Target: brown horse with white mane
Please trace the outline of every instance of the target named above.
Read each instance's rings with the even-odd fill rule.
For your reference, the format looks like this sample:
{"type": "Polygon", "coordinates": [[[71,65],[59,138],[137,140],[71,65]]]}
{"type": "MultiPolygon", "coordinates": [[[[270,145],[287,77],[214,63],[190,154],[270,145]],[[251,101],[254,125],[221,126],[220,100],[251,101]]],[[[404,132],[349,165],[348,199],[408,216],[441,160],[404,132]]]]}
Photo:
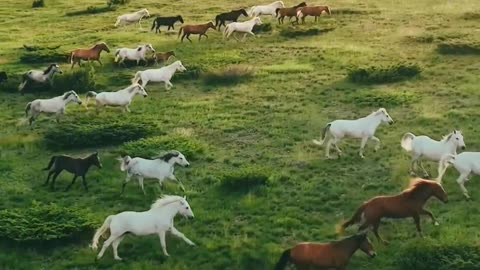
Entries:
{"type": "Polygon", "coordinates": [[[315,18],[315,22],[316,22],[319,16],[324,12],[328,14],[329,15],[331,15],[331,11],[329,7],[327,6],[307,6],[298,10],[297,17],[300,17],[302,20],[302,24],[305,23],[305,17],[308,16],[314,16],[315,18]]]}
{"type": "Polygon", "coordinates": [[[360,223],[359,231],[366,230],[371,226],[375,235],[380,242],[388,243],[380,237],[378,230],[382,218],[404,218],[413,217],[418,233],[422,235],[420,223],[420,216],[425,215],[429,216],[436,226],[438,223],[431,212],[422,208],[431,196],[436,197],[444,203],[448,202],[448,198],[446,193],[442,186],[437,182],[418,178],[412,180],[409,188],[397,195],[391,196],[377,196],[366,202],[360,206],[351,219],[342,224],[340,228],[340,232],[353,224],[360,223]]]}
{"type": "Polygon", "coordinates": [[[102,65],[103,65],[101,61],[100,60],[100,55],[102,51],[106,51],[108,54],[110,50],[106,44],[107,43],[101,42],[89,49],[77,49],[71,52],[70,57],[71,67],[72,69],[77,62],[78,66],[80,66],[80,64],[81,60],[88,61],[97,61],[102,65]]]}
{"type": "Polygon", "coordinates": [[[296,268],[301,270],[313,267],[324,269],[334,269],[341,270],[345,269],[352,255],[359,249],[371,257],[375,257],[376,253],[365,232],[337,241],[326,243],[302,243],[298,244],[292,248],[284,251],[275,267],[275,270],[283,270],[290,263],[294,264],[296,268]]]}
{"type": "Polygon", "coordinates": [[[199,34],[199,39],[200,41],[202,35],[208,38],[209,37],[205,34],[209,28],[216,29],[214,24],[212,23],[214,22],[209,22],[209,23],[197,25],[186,25],[180,28],[178,36],[179,38],[183,29],[183,35],[181,39],[182,43],[185,37],[191,42],[192,42],[189,37],[192,34],[199,34]]]}

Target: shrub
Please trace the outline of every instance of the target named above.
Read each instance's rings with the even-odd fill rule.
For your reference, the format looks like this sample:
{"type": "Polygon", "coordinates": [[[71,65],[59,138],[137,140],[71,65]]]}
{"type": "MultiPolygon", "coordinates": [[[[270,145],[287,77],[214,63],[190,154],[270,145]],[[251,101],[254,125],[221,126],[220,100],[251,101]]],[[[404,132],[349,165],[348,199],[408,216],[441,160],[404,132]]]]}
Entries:
{"type": "Polygon", "coordinates": [[[54,150],[76,148],[97,147],[111,145],[117,145],[126,142],[145,138],[154,134],[156,130],[155,127],[148,123],[143,123],[136,121],[135,123],[131,122],[127,123],[118,122],[100,123],[83,123],[79,124],[75,123],[63,123],[55,128],[53,129],[49,129],[44,135],[44,139],[46,146],[50,149],[54,150]]]}
{"type": "Polygon", "coordinates": [[[64,15],[69,16],[76,16],[92,14],[104,13],[106,12],[115,11],[117,7],[110,5],[107,6],[101,7],[90,6],[86,8],[88,9],[83,10],[68,12],[64,15]]]}
{"type": "Polygon", "coordinates": [[[270,23],[264,23],[260,25],[255,25],[252,30],[252,32],[256,34],[259,33],[265,33],[270,32],[272,31],[272,27],[270,23]]]}
{"type": "Polygon", "coordinates": [[[244,81],[253,77],[255,73],[254,69],[250,66],[238,65],[231,65],[219,71],[208,72],[204,73],[202,77],[205,84],[214,85],[227,85],[240,83],[244,81]]]}
{"type": "Polygon", "coordinates": [[[166,135],[164,136],[159,136],[147,138],[136,141],[128,142],[122,145],[120,152],[121,155],[128,155],[135,157],[151,158],[160,154],[161,154],[161,151],[177,150],[186,156],[187,159],[195,160],[204,154],[206,148],[204,144],[194,139],[179,135],[166,135]]]}
{"type": "Polygon", "coordinates": [[[288,38],[292,38],[308,36],[313,36],[323,34],[335,30],[335,28],[330,28],[322,29],[314,28],[306,30],[296,30],[293,28],[286,28],[288,29],[283,29],[280,33],[280,35],[288,38]]]}
{"type": "Polygon", "coordinates": [[[124,5],[129,3],[131,1],[129,0],[107,0],[107,6],[110,7],[116,5],[124,5]]]}
{"type": "Polygon", "coordinates": [[[44,7],[45,5],[45,4],[44,0],[34,0],[32,4],[32,8],[37,8],[44,7]]]}
{"type": "Polygon", "coordinates": [[[228,190],[233,191],[248,191],[256,187],[268,185],[272,182],[271,173],[267,170],[263,168],[253,167],[243,168],[234,170],[227,172],[220,177],[220,183],[222,187],[228,190]]]}
{"type": "Polygon", "coordinates": [[[458,270],[463,270],[480,269],[480,247],[469,243],[462,244],[458,243],[441,243],[424,240],[420,241],[415,241],[402,249],[397,260],[398,270],[405,270],[417,269],[426,270],[449,270],[453,269],[458,270]]]}
{"type": "Polygon", "coordinates": [[[26,63],[30,64],[35,63],[42,63],[63,62],[67,62],[68,58],[68,54],[64,52],[61,52],[57,50],[40,50],[38,51],[28,51],[23,53],[20,57],[20,62],[22,63],[26,63]]]}
{"type": "Polygon", "coordinates": [[[0,211],[0,238],[7,240],[18,242],[43,242],[48,241],[70,239],[78,237],[82,234],[89,233],[94,230],[95,223],[90,219],[88,214],[83,210],[75,208],[67,208],[59,206],[55,204],[41,204],[34,202],[32,206],[24,208],[5,209],[0,211]]]}
{"type": "Polygon", "coordinates": [[[464,55],[471,55],[469,54],[479,55],[480,53],[480,44],[476,44],[464,43],[458,42],[455,42],[441,43],[437,45],[437,49],[438,53],[443,54],[464,55]]]}
{"type": "Polygon", "coordinates": [[[418,65],[414,64],[398,64],[394,65],[385,67],[376,67],[360,68],[354,69],[349,71],[348,75],[348,79],[354,83],[369,84],[374,84],[389,83],[396,82],[408,79],[416,76],[421,73],[421,69],[418,65]]]}

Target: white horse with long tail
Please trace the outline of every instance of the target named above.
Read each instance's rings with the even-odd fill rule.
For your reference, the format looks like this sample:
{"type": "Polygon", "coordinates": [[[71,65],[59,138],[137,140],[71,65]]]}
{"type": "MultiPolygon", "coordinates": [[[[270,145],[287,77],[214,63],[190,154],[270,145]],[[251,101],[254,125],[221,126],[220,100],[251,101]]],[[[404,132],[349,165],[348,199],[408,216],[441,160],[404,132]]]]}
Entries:
{"type": "Polygon", "coordinates": [[[423,171],[425,179],[429,177],[429,174],[423,166],[422,161],[424,159],[437,162],[445,155],[450,154],[456,155],[458,148],[464,149],[466,148],[463,136],[461,131],[454,130],[454,131],[447,135],[440,141],[434,140],[427,136],[417,136],[409,132],[404,134],[401,140],[401,144],[402,148],[411,154],[412,159],[410,169],[410,174],[415,175],[415,168],[417,164],[420,166],[423,171]]]}
{"type": "Polygon", "coordinates": [[[23,95],[23,92],[27,84],[30,82],[44,83],[48,82],[52,87],[53,85],[53,78],[56,73],[61,74],[62,74],[62,72],[60,68],[57,64],[51,64],[47,69],[43,71],[41,70],[30,70],[22,75],[22,81],[18,88],[18,89],[23,95]]]}
{"type": "MultiPolygon", "coordinates": [[[[224,39],[228,39],[232,34],[236,32],[239,33],[244,33],[244,35],[242,39],[242,41],[246,39],[247,34],[249,34],[253,36],[255,36],[255,35],[252,31],[255,25],[261,25],[262,23],[260,17],[254,17],[253,19],[243,22],[235,22],[227,24],[225,28],[223,36],[224,36],[224,39]]],[[[238,40],[238,38],[234,36],[235,39],[238,40]]]]}
{"type": "Polygon", "coordinates": [[[100,237],[110,229],[110,236],[103,244],[102,248],[97,256],[97,260],[101,258],[108,247],[112,245],[114,260],[122,260],[118,255],[118,247],[126,234],[130,233],[137,236],[144,236],[154,234],[159,236],[162,249],[165,256],[169,256],[166,247],[166,232],[169,231],[174,235],[182,239],[191,246],[196,245],[182,233],[174,227],[174,218],[178,213],[188,218],[194,218],[193,212],[185,197],[166,195],[152,203],[150,210],[142,212],[126,211],[115,215],[111,215],[106,218],[102,226],[95,232],[91,246],[92,250],[97,250],[100,237]]]}
{"type": "Polygon", "coordinates": [[[138,179],[141,189],[145,195],[144,184],[144,178],[151,179],[157,179],[161,188],[163,182],[168,179],[175,181],[179,184],[182,190],[185,190],[182,182],[175,177],[174,172],[175,163],[176,164],[186,167],[190,165],[184,155],[178,151],[173,150],[152,160],[138,157],[132,158],[130,156],[126,156],[120,159],[121,163],[120,167],[121,171],[127,171],[127,175],[125,181],[122,186],[122,193],[123,193],[126,185],[134,175],[138,179]]]}
{"type": "Polygon", "coordinates": [[[459,185],[466,199],[470,199],[468,191],[465,187],[465,183],[468,181],[471,174],[480,175],[480,152],[463,152],[457,155],[451,154],[447,154],[443,156],[439,163],[438,176],[436,180],[440,183],[442,182],[442,179],[449,165],[453,165],[453,166],[460,174],[456,181],[459,185]]]}
{"type": "Polygon", "coordinates": [[[122,24],[125,25],[134,23],[138,23],[138,24],[141,30],[142,29],[141,22],[141,21],[144,17],[148,17],[150,16],[149,11],[145,8],[136,12],[125,14],[118,16],[116,22],[114,26],[117,27],[122,24]]]}
{"type": "Polygon", "coordinates": [[[132,83],[137,83],[142,82],[142,86],[145,87],[148,82],[165,82],[165,87],[168,91],[173,85],[170,81],[176,71],[182,72],[187,70],[183,65],[181,61],[176,61],[171,64],[167,66],[162,67],[158,69],[149,69],[142,71],[137,72],[132,80],[132,83]]]}
{"type": "Polygon", "coordinates": [[[115,55],[115,62],[118,62],[119,66],[121,64],[125,65],[124,61],[127,60],[132,60],[137,62],[137,65],[139,65],[141,59],[145,62],[145,66],[149,65],[146,59],[146,54],[150,52],[155,54],[155,50],[151,44],[143,44],[145,45],[140,45],[136,48],[135,49],[125,48],[121,48],[116,50],[115,55]]]}
{"type": "Polygon", "coordinates": [[[263,5],[255,6],[251,7],[251,8],[248,13],[250,17],[254,17],[264,15],[270,15],[275,17],[276,15],[276,9],[285,7],[283,1],[276,1],[267,5],[263,5]]]}
{"type": "Polygon", "coordinates": [[[108,106],[112,106],[123,107],[123,111],[130,112],[129,106],[136,95],[141,95],[146,98],[148,95],[145,89],[141,85],[137,84],[133,84],[123,89],[115,92],[102,92],[97,94],[96,92],[92,91],[87,92],[86,97],[85,107],[87,108],[89,99],[94,96],[96,103],[96,107],[97,113],[101,107],[108,106]]]}
{"type": "Polygon", "coordinates": [[[75,91],[72,90],[67,92],[60,96],[55,97],[50,99],[37,99],[27,104],[25,110],[26,118],[30,112],[31,117],[29,119],[29,124],[32,125],[33,123],[40,114],[41,113],[45,113],[56,114],[56,119],[58,123],[60,119],[60,116],[65,114],[66,106],[70,103],[76,103],[80,105],[83,103],[75,91]]]}
{"type": "Polygon", "coordinates": [[[322,145],[327,141],[326,152],[326,157],[330,159],[330,149],[333,144],[339,156],[343,153],[339,148],[338,144],[342,138],[347,137],[361,139],[361,144],[359,154],[361,158],[365,158],[363,152],[364,148],[369,139],[376,142],[375,151],[379,150],[380,144],[380,140],[375,135],[376,130],[381,123],[393,124],[394,122],[384,107],[377,110],[378,111],[373,112],[367,116],[356,120],[336,120],[327,124],[323,129],[321,141],[313,140],[313,144],[322,145]]]}

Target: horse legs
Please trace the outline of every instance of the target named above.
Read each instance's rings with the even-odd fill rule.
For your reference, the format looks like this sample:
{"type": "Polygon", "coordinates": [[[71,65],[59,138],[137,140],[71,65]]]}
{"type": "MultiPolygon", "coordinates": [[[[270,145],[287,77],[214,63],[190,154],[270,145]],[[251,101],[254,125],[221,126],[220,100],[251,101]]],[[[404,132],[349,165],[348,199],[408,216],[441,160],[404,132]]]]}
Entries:
{"type": "Polygon", "coordinates": [[[330,149],[332,144],[332,140],[330,139],[328,139],[326,148],[325,149],[325,155],[327,159],[331,159],[330,153],[330,149]]]}
{"type": "Polygon", "coordinates": [[[369,138],[366,136],[364,137],[362,137],[360,149],[359,154],[362,159],[365,158],[363,152],[366,144],[369,138]]]}
{"type": "Polygon", "coordinates": [[[112,242],[112,247],[115,261],[116,260],[122,260],[118,255],[118,247],[120,243],[123,239],[125,236],[125,234],[121,236],[116,239],[112,242]]]}
{"type": "Polygon", "coordinates": [[[374,141],[375,141],[375,146],[374,151],[378,151],[378,150],[380,147],[380,141],[377,137],[373,136],[370,138],[370,139],[374,141]]]}
{"type": "Polygon", "coordinates": [[[144,189],[144,178],[140,176],[137,177],[137,178],[140,186],[144,194],[145,196],[146,194],[146,193],[144,189]]]}
{"type": "Polygon", "coordinates": [[[75,175],[74,176],[71,183],[66,187],[65,191],[68,191],[75,182],[77,177],[79,176],[75,175]]]}
{"type": "Polygon", "coordinates": [[[419,214],[415,214],[411,217],[413,217],[416,227],[417,231],[422,238],[423,236],[423,235],[420,223],[420,218],[419,214]]]}
{"type": "Polygon", "coordinates": [[[166,231],[162,231],[158,232],[158,234],[160,239],[160,243],[162,248],[162,250],[165,256],[170,256],[167,252],[166,248],[166,244],[165,237],[166,231]]]}
{"type": "Polygon", "coordinates": [[[124,108],[124,112],[125,111],[129,113],[131,112],[127,104],[124,108]]]}
{"type": "Polygon", "coordinates": [[[418,155],[414,154],[416,155],[412,155],[412,160],[410,166],[410,174],[411,176],[415,176],[416,175],[415,170],[416,164],[421,157],[422,156],[418,155]]]}
{"type": "Polygon", "coordinates": [[[44,184],[45,185],[47,185],[50,179],[51,175],[52,175],[56,172],[54,171],[49,171],[46,181],[44,184]]]}
{"type": "Polygon", "coordinates": [[[198,41],[199,40],[200,42],[201,39],[202,33],[201,35],[200,33],[198,41]]]}
{"type": "Polygon", "coordinates": [[[421,215],[426,215],[430,217],[432,221],[435,226],[438,226],[439,224],[435,217],[434,216],[430,211],[423,209],[421,209],[419,213],[421,215]]]}
{"type": "Polygon", "coordinates": [[[464,185],[467,180],[468,180],[469,172],[467,173],[462,173],[457,180],[456,180],[460,187],[463,193],[463,194],[467,200],[471,198],[470,197],[467,190],[464,185]]]}
{"type": "Polygon", "coordinates": [[[244,33],[242,40],[242,42],[244,42],[246,38],[247,34],[248,33],[244,33]]]}
{"type": "Polygon", "coordinates": [[[122,185],[122,189],[121,194],[125,193],[124,192],[125,187],[128,182],[130,181],[131,177],[131,176],[128,172],[125,180],[123,184],[122,185]]]}
{"type": "Polygon", "coordinates": [[[58,176],[63,170],[59,170],[61,171],[56,171],[54,175],[53,176],[51,184],[51,189],[54,190],[55,188],[55,183],[56,179],[58,176]]]}
{"type": "Polygon", "coordinates": [[[172,86],[173,88],[173,83],[172,85],[170,81],[165,81],[165,86],[166,90],[170,90],[171,88],[172,86]]]}
{"type": "Polygon", "coordinates": [[[185,192],[185,189],[183,183],[174,176],[176,175],[172,175],[168,178],[170,179],[177,182],[182,190],[183,191],[185,192]]]}
{"type": "Polygon", "coordinates": [[[85,175],[82,175],[82,181],[85,191],[88,192],[88,187],[86,181],[85,175]]]}
{"type": "Polygon", "coordinates": [[[333,141],[333,143],[332,143],[334,146],[339,156],[341,156],[343,153],[338,146],[338,144],[337,143],[341,140],[337,138],[334,138],[333,141]]]}
{"type": "Polygon", "coordinates": [[[194,246],[192,245],[196,245],[182,233],[176,229],[176,228],[172,226],[171,229],[171,233],[176,236],[182,239],[188,244],[194,246]]]}
{"type": "Polygon", "coordinates": [[[379,220],[373,224],[373,230],[374,234],[379,241],[386,245],[388,245],[388,242],[382,238],[379,234],[378,230],[380,225],[380,220],[379,220]]]}
{"type": "Polygon", "coordinates": [[[189,38],[190,34],[187,34],[186,39],[187,37],[187,41],[188,39],[191,44],[192,42],[193,41],[189,38]]]}
{"type": "Polygon", "coordinates": [[[186,35],[185,31],[181,38],[181,42],[183,42],[183,41],[187,34],[186,35]]]}
{"type": "Polygon", "coordinates": [[[106,250],[113,242],[117,238],[115,234],[114,236],[113,233],[104,243],[101,250],[97,256],[97,259],[100,259],[104,254],[104,253],[106,250]]]}
{"type": "Polygon", "coordinates": [[[430,176],[427,171],[424,167],[422,162],[420,159],[418,162],[420,166],[423,171],[424,175],[424,178],[429,178],[430,176]]]}
{"type": "Polygon", "coordinates": [[[102,67],[103,65],[103,64],[100,59],[97,59],[97,60],[102,67]]]}

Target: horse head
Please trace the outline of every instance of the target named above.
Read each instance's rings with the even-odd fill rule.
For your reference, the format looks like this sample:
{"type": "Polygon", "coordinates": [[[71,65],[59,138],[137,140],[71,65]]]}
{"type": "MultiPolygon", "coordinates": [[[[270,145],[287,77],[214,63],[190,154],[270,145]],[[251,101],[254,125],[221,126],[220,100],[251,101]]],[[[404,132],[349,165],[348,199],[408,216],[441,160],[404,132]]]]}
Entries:
{"type": "Polygon", "coordinates": [[[175,65],[177,71],[183,72],[187,70],[186,69],[183,65],[181,61],[177,61],[175,62],[171,65],[175,65]]]}
{"type": "Polygon", "coordinates": [[[393,119],[391,117],[388,113],[386,109],[384,108],[379,108],[376,113],[374,114],[381,117],[381,121],[385,123],[387,123],[391,125],[394,123],[393,119]]]}
{"type": "Polygon", "coordinates": [[[54,75],[56,73],[61,74],[63,73],[60,68],[58,64],[54,63],[50,64],[48,68],[44,71],[44,75],[46,75],[50,73],[52,74],[50,75],[54,75]]]}
{"type": "Polygon", "coordinates": [[[249,16],[246,10],[244,9],[240,9],[240,11],[239,9],[240,13],[246,17],[248,17],[249,16]]]}
{"type": "Polygon", "coordinates": [[[144,16],[149,17],[150,17],[149,11],[145,8],[141,10],[138,12],[144,16]]]}
{"type": "Polygon", "coordinates": [[[105,42],[100,42],[102,43],[98,43],[95,47],[99,49],[101,50],[99,51],[103,50],[107,52],[108,53],[110,53],[110,49],[109,48],[105,42]]]}
{"type": "Polygon", "coordinates": [[[184,22],[183,17],[179,15],[177,15],[176,18],[176,20],[181,22],[183,25],[184,22]]]}
{"type": "Polygon", "coordinates": [[[455,144],[456,148],[460,148],[463,150],[467,149],[466,148],[463,135],[461,131],[455,130],[453,132],[449,134],[446,140],[448,143],[448,141],[452,141],[455,144]]]}
{"type": "Polygon", "coordinates": [[[376,255],[376,253],[372,244],[368,238],[367,236],[367,232],[365,231],[366,232],[362,232],[354,236],[355,239],[359,245],[359,249],[369,256],[369,257],[374,258],[376,255]]]}
{"type": "Polygon", "coordinates": [[[153,48],[152,44],[145,44],[144,47],[146,51],[149,51],[155,53],[155,49],[153,48]]]}
{"type": "Polygon", "coordinates": [[[255,17],[254,19],[255,25],[262,25],[262,21],[261,21],[260,17],[255,17]]]}
{"type": "Polygon", "coordinates": [[[184,217],[189,218],[194,218],[194,214],[186,198],[186,196],[184,196],[180,202],[180,208],[179,213],[183,215],[184,217]]]}
{"type": "Polygon", "coordinates": [[[102,168],[102,164],[101,164],[98,151],[97,151],[90,156],[90,160],[92,161],[93,165],[94,165],[99,168],[102,168]]]}
{"type": "Polygon", "coordinates": [[[215,31],[216,27],[215,29],[215,24],[213,22],[209,22],[207,25],[207,29],[210,28],[214,29],[215,31]]]}
{"type": "Polygon", "coordinates": [[[144,98],[148,96],[148,95],[145,88],[140,85],[141,84],[136,83],[136,85],[135,83],[131,89],[131,91],[135,91],[135,94],[138,95],[143,95],[144,98]]]}
{"type": "Polygon", "coordinates": [[[425,201],[429,199],[432,195],[445,203],[448,202],[448,197],[445,191],[441,185],[435,181],[428,180],[419,178],[411,179],[410,188],[406,191],[411,193],[414,199],[425,201]]]}
{"type": "Polygon", "coordinates": [[[67,103],[74,102],[80,105],[83,103],[77,94],[74,90],[72,90],[67,92],[63,94],[63,100],[67,101],[67,103]]]}

